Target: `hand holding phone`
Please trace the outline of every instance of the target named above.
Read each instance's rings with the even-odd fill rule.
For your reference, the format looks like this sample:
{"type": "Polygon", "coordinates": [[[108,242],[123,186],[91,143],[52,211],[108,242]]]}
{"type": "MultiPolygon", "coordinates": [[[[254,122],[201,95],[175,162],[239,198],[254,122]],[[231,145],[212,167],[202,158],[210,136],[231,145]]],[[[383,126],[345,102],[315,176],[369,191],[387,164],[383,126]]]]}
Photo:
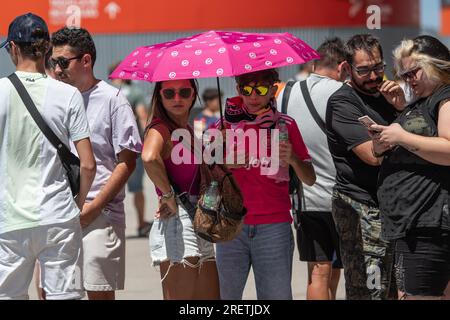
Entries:
{"type": "Polygon", "coordinates": [[[377,123],[372,119],[368,116],[366,115],[359,118],[358,117],[358,121],[364,125],[367,129],[370,137],[373,139],[373,138],[377,138],[379,135],[379,131],[377,131],[371,128],[372,125],[376,125],[377,123]]]}
{"type": "Polygon", "coordinates": [[[374,120],[369,117],[369,116],[366,115],[359,118],[358,119],[359,122],[363,124],[366,128],[372,131],[373,131],[370,127],[375,124],[377,124],[374,120]]]}

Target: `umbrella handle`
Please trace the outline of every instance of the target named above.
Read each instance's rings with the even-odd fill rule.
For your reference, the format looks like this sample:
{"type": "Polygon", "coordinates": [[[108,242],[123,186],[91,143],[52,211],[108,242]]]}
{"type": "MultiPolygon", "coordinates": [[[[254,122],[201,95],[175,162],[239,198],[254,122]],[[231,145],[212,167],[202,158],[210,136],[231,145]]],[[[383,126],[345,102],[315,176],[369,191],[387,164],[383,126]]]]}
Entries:
{"type": "Polygon", "coordinates": [[[218,90],[219,96],[220,115],[221,123],[221,127],[223,130],[224,126],[223,119],[222,102],[221,95],[220,84],[219,77],[216,77],[218,90]]]}
{"type": "MultiPolygon", "coordinates": [[[[222,106],[222,99],[221,95],[220,84],[219,77],[216,77],[218,90],[219,96],[219,105],[220,113],[221,129],[222,131],[225,127],[224,124],[222,106]]],[[[225,141],[223,141],[223,153],[224,157],[225,155],[226,146],[225,141]]]]}

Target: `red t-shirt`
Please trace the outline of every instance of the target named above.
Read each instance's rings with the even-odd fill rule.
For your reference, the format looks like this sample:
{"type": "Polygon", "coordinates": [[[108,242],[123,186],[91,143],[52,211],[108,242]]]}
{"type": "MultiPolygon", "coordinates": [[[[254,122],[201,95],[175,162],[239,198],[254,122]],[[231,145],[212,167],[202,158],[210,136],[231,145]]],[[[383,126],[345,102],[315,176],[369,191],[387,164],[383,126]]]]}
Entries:
{"type": "MultiPolygon", "coordinates": [[[[251,161],[255,165],[245,168],[231,169],[234,176],[241,189],[244,199],[244,205],[248,211],[244,221],[247,224],[263,224],[287,222],[292,222],[292,217],[290,213],[291,205],[289,194],[289,182],[277,182],[266,175],[261,175],[261,169],[258,164],[258,161],[251,161]]],[[[310,161],[311,158],[305,145],[297,125],[294,119],[284,114],[280,116],[285,120],[288,130],[289,140],[296,155],[303,161],[310,161]]],[[[259,127],[256,125],[247,125],[243,127],[244,132],[250,129],[255,129],[259,140],[259,127]]],[[[250,146],[247,141],[244,149],[248,154],[250,146]]],[[[270,157],[270,148],[266,153],[270,157]]]]}

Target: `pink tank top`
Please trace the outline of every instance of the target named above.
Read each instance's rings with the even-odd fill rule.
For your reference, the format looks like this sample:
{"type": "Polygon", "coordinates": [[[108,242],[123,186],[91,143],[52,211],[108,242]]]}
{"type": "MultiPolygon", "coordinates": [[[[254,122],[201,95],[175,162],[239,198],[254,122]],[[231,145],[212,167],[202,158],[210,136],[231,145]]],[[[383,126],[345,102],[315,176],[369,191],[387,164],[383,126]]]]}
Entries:
{"type": "MultiPolygon", "coordinates": [[[[176,184],[183,192],[187,192],[191,195],[199,195],[200,179],[199,164],[184,164],[186,163],[178,164],[174,164],[171,157],[167,158],[169,159],[164,160],[165,167],[168,174],[172,182],[176,184]]],[[[190,152],[192,155],[192,151],[188,149],[184,147],[180,153],[181,156],[185,152],[190,152]]],[[[173,141],[174,146],[181,142],[173,141]]],[[[193,160],[193,154],[192,157],[193,160]]],[[[159,192],[159,190],[156,191],[159,192]]]]}
{"type": "MultiPolygon", "coordinates": [[[[167,159],[163,160],[165,165],[167,174],[172,183],[175,183],[182,192],[187,192],[191,195],[199,196],[200,184],[200,176],[199,165],[194,163],[194,161],[191,163],[187,163],[175,164],[172,160],[172,155],[167,159]]],[[[191,153],[191,159],[194,159],[193,151],[189,149],[182,145],[182,151],[178,154],[182,157],[185,152],[191,153]]],[[[155,119],[150,126],[151,127],[159,123],[163,123],[160,119],[155,119]]],[[[156,186],[156,192],[159,196],[163,194],[156,186]]],[[[173,141],[173,146],[175,147],[180,141],[173,141]]]]}

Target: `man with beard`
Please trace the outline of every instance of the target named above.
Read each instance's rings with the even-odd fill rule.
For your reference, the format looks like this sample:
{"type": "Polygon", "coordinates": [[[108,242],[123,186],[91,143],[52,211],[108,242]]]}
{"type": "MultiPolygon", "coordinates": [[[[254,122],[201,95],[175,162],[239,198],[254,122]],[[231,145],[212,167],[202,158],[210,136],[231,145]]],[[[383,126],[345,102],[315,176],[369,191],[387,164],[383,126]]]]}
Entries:
{"type": "Polygon", "coordinates": [[[388,125],[395,119],[397,110],[402,110],[405,106],[404,90],[394,81],[383,81],[385,66],[382,49],[378,39],[370,35],[356,35],[347,41],[345,48],[350,80],[330,97],[327,107],[326,120],[328,143],[336,169],[336,182],[333,192],[332,212],[341,242],[341,256],[345,274],[347,299],[386,299],[395,286],[390,286],[392,267],[392,245],[381,239],[381,224],[376,193],[380,159],[378,154],[374,153],[370,134],[377,134],[369,131],[357,119],[366,115],[379,124],[388,125]]]}

